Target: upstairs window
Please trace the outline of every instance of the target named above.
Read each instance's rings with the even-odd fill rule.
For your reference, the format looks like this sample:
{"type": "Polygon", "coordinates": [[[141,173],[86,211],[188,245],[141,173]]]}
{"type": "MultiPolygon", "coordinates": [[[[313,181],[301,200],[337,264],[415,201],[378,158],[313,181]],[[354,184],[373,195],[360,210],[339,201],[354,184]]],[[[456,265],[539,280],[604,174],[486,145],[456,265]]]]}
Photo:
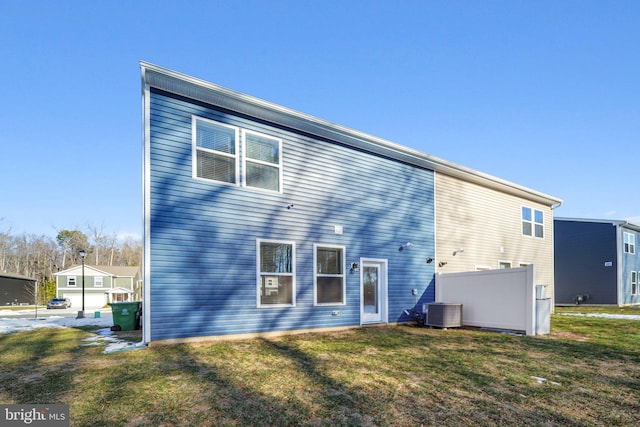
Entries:
{"type": "Polygon", "coordinates": [[[282,141],[279,139],[249,131],[243,129],[244,153],[244,182],[247,187],[252,187],[275,191],[281,191],[281,182],[282,162],[281,157],[282,141]]]}
{"type": "Polygon", "coordinates": [[[95,276],[94,279],[94,287],[103,287],[103,282],[104,284],[103,277],[104,276],[95,276]]]}
{"type": "Polygon", "coordinates": [[[345,296],[346,284],[345,280],[344,247],[338,246],[326,246],[314,245],[315,285],[315,302],[319,305],[333,305],[345,303],[345,296]]]}
{"type": "Polygon", "coordinates": [[[522,234],[526,236],[532,236],[538,238],[544,238],[544,215],[541,210],[537,210],[527,207],[522,207],[522,234]]]}
{"type": "Polygon", "coordinates": [[[635,234],[625,232],[623,233],[624,245],[624,253],[635,254],[635,234]]]}
{"type": "Polygon", "coordinates": [[[72,287],[77,286],[76,280],[76,276],[68,276],[67,279],[67,286],[72,287]]]}
{"type": "Polygon", "coordinates": [[[266,307],[271,306],[291,306],[295,305],[295,248],[294,243],[286,242],[279,242],[263,241],[257,240],[258,261],[258,278],[257,282],[259,299],[258,306],[266,307]]]}
{"type": "Polygon", "coordinates": [[[238,129],[224,124],[201,118],[194,117],[193,124],[193,171],[194,177],[235,184],[238,180],[238,159],[237,155],[238,147],[238,129]]]}

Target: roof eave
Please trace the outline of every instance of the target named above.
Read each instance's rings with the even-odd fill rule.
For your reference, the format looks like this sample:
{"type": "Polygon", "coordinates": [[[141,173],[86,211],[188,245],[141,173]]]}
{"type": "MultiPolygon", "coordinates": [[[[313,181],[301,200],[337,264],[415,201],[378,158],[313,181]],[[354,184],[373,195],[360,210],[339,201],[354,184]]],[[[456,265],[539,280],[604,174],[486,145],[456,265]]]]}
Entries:
{"type": "Polygon", "coordinates": [[[197,100],[244,115],[247,115],[318,137],[335,141],[440,173],[485,186],[505,193],[514,195],[555,208],[562,204],[561,199],[528,188],[439,158],[402,145],[311,116],[255,97],[231,90],[223,87],[194,77],[141,61],[143,87],[147,85],[178,95],[197,100]]]}

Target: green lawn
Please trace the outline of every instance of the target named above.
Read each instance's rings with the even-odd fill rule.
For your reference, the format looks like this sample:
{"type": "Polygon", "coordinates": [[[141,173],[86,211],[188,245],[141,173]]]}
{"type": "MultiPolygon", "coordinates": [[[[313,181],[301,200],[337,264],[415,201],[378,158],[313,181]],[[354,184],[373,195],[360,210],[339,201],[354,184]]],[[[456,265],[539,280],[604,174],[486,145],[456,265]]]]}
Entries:
{"type": "MultiPolygon", "coordinates": [[[[310,425],[315,426],[522,425],[601,426],[640,426],[640,321],[553,315],[551,336],[529,337],[473,330],[442,330],[405,326],[356,329],[344,332],[302,335],[265,340],[250,340],[200,345],[165,346],[103,355],[103,348],[80,345],[90,332],[74,329],[51,329],[0,335],[0,403],[69,403],[72,426],[252,426],[310,425]]],[[[559,313],[574,311],[574,307],[557,309],[559,313]]],[[[619,312],[617,308],[598,311],[619,312]]]]}

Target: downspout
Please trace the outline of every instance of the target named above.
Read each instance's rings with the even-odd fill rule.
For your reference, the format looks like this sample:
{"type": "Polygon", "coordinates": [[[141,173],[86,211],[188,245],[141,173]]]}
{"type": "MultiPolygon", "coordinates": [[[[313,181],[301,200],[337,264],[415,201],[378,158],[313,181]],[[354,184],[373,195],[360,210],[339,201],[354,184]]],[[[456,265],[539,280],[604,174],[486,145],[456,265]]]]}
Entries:
{"type": "Polygon", "coordinates": [[[143,216],[143,242],[142,273],[142,282],[143,286],[142,293],[142,345],[148,345],[151,337],[150,312],[150,228],[148,216],[150,205],[150,140],[150,120],[149,116],[150,112],[150,88],[146,80],[146,67],[141,64],[142,110],[142,155],[143,163],[142,184],[143,204],[142,208],[143,216]]]}

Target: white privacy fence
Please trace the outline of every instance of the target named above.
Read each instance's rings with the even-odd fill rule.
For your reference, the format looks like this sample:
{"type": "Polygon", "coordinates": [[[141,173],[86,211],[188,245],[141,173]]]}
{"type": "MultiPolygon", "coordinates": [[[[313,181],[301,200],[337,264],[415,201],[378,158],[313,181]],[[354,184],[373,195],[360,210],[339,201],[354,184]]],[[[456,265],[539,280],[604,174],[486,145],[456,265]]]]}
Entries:
{"type": "MultiPolygon", "coordinates": [[[[454,273],[440,273],[436,275],[436,302],[451,303],[462,303],[463,325],[490,328],[523,331],[528,335],[536,335],[536,304],[538,304],[538,333],[548,333],[549,314],[540,316],[541,300],[536,300],[535,275],[535,265],[518,268],[454,273]],[[544,322],[546,322],[546,332],[544,322]]],[[[550,300],[545,300],[547,307],[550,300]]]]}

